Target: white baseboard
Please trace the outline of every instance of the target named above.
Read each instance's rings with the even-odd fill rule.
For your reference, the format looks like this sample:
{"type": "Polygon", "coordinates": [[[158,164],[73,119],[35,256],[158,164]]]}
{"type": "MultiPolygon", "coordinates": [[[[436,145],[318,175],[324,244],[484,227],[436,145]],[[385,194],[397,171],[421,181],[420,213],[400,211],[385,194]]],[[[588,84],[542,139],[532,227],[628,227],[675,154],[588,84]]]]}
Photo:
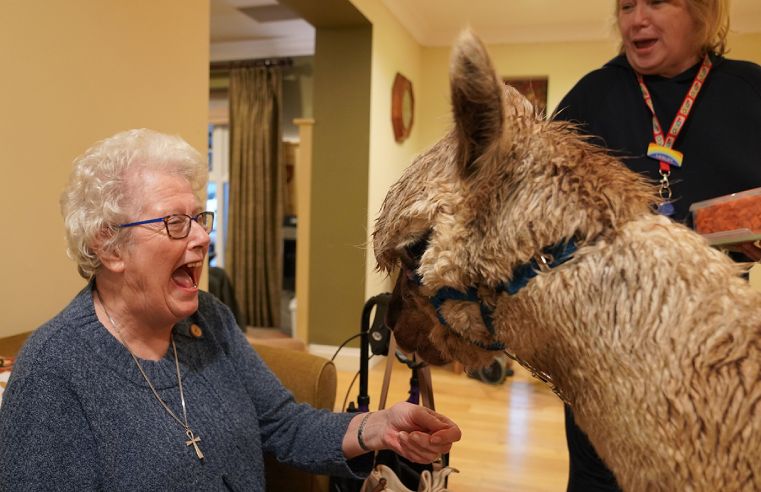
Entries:
{"type": "MultiPolygon", "coordinates": [[[[360,349],[355,347],[343,347],[333,361],[337,370],[347,372],[355,372],[359,371],[360,363],[360,349]]],[[[330,360],[333,356],[338,348],[338,346],[314,344],[310,344],[308,348],[309,352],[330,360]]],[[[370,369],[380,362],[385,360],[385,356],[375,356],[370,359],[368,365],[370,369]]]]}

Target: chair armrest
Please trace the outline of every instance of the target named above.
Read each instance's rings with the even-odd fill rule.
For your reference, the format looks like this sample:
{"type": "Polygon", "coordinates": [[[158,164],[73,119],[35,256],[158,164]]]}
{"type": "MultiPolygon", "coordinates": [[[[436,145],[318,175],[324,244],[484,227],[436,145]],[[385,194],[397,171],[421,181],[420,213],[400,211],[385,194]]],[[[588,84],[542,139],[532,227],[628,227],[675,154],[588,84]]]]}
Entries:
{"type": "Polygon", "coordinates": [[[275,374],[283,384],[287,388],[294,394],[296,401],[308,403],[317,408],[334,409],[336,395],[337,379],[335,365],[330,361],[321,357],[305,352],[262,344],[254,340],[251,344],[267,365],[275,374]]]}
{"type": "Polygon", "coordinates": [[[0,355],[7,356],[15,356],[23,345],[28,337],[33,333],[31,331],[7,337],[0,338],[0,355]]]}
{"type": "MultiPolygon", "coordinates": [[[[337,379],[335,366],[331,361],[304,351],[270,345],[249,337],[249,342],[287,389],[292,392],[296,401],[310,404],[314,407],[327,409],[333,411],[335,403],[337,379]]],[[[269,454],[265,454],[265,472],[268,492],[296,491],[303,492],[328,492],[329,480],[327,476],[313,475],[278,462],[269,454]]]]}

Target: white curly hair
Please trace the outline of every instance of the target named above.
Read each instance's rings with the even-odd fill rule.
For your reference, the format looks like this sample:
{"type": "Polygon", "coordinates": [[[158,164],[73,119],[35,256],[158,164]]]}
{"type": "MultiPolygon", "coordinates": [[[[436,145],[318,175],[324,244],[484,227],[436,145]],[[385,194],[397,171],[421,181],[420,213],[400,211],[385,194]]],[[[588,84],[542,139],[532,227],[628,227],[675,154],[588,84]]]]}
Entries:
{"type": "Polygon", "coordinates": [[[149,129],[134,129],[118,133],[98,142],[74,160],[74,168],[60,201],[65,227],[68,254],[77,264],[79,275],[88,280],[94,277],[102,264],[94,248],[95,240],[99,240],[99,250],[112,251],[122,244],[130,233],[128,229],[119,228],[118,224],[128,221],[128,214],[143,205],[131,202],[133,198],[128,185],[128,175],[138,169],[159,170],[168,174],[185,177],[199,198],[208,180],[208,170],[206,161],[201,154],[180,137],[163,134],[149,129]]]}

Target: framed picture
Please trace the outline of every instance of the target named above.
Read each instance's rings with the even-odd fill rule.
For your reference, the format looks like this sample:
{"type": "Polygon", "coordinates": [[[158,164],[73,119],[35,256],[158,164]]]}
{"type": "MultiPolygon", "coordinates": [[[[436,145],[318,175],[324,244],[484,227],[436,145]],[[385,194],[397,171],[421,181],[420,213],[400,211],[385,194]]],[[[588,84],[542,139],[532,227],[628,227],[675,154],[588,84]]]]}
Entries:
{"type": "Polygon", "coordinates": [[[414,97],[412,83],[405,77],[397,72],[392,87],[392,109],[391,113],[392,121],[392,125],[396,142],[401,143],[409,137],[414,119],[414,97]]]}
{"type": "Polygon", "coordinates": [[[541,117],[546,117],[547,105],[548,77],[542,77],[516,78],[507,77],[503,77],[503,82],[513,87],[528,99],[541,117]]]}

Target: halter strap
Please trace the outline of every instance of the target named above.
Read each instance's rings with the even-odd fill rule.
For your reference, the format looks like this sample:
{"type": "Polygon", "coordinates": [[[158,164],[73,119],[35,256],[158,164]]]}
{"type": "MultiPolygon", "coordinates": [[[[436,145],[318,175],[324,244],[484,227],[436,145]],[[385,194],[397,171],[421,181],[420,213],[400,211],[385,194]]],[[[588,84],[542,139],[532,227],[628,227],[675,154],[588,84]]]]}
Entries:
{"type": "MultiPolygon", "coordinates": [[[[482,349],[492,351],[500,351],[505,350],[505,344],[496,341],[487,344],[480,341],[471,339],[453,330],[442,311],[443,304],[448,301],[463,301],[477,303],[485,327],[491,337],[495,337],[495,330],[493,322],[493,310],[479,297],[477,287],[471,286],[464,292],[452,287],[441,287],[429,300],[436,312],[439,323],[461,338],[482,349]]],[[[532,279],[537,276],[540,270],[540,264],[535,258],[528,262],[520,265],[514,269],[511,281],[500,283],[496,289],[496,293],[506,293],[510,295],[516,295],[532,279]]],[[[572,237],[566,242],[559,243],[542,250],[542,261],[550,270],[570,260],[577,249],[575,241],[572,237]],[[549,262],[544,259],[545,255],[553,259],[549,262]]],[[[415,275],[413,279],[419,286],[422,282],[420,275],[415,275]]]]}
{"type": "MultiPolygon", "coordinates": [[[[501,284],[497,288],[497,292],[506,292],[511,295],[515,295],[519,291],[528,284],[529,281],[538,275],[540,268],[539,262],[533,257],[529,262],[519,266],[514,270],[512,280],[501,284]]],[[[564,263],[569,260],[577,249],[575,241],[572,237],[567,243],[559,243],[555,245],[544,249],[542,256],[543,262],[545,254],[553,260],[544,264],[551,269],[564,263]]]]}

